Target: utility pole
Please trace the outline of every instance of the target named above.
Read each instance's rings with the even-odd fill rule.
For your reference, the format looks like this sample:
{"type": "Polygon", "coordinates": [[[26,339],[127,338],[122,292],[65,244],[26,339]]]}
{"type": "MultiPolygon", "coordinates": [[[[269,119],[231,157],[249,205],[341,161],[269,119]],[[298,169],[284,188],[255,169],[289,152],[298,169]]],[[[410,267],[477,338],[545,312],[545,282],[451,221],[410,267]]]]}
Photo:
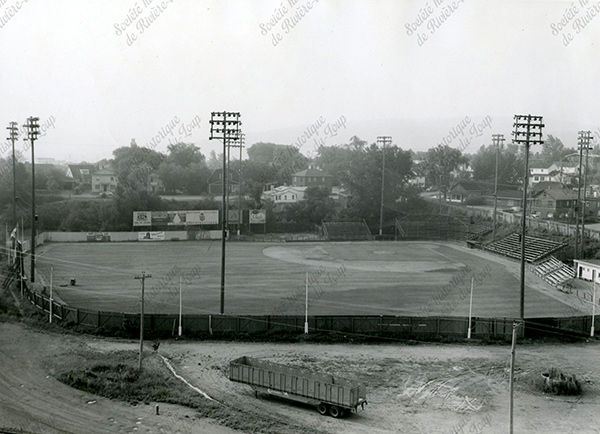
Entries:
{"type": "Polygon", "coordinates": [[[513,322],[509,387],[510,391],[509,410],[509,421],[510,433],[513,434],[514,384],[514,366],[517,331],[520,326],[524,327],[524,310],[525,288],[525,247],[526,225],[527,191],[529,172],[529,149],[531,145],[538,144],[543,144],[542,135],[542,129],[544,125],[542,122],[543,116],[521,115],[515,115],[514,120],[513,143],[518,144],[523,144],[525,147],[525,163],[523,185],[523,193],[521,243],[520,305],[520,320],[513,322]]]}
{"type": "Polygon", "coordinates": [[[137,275],[133,278],[141,281],[141,285],[142,290],[141,299],[141,303],[140,326],[140,339],[139,360],[138,369],[140,370],[142,369],[143,347],[144,320],[144,297],[145,283],[145,279],[153,277],[149,274],[147,274],[143,270],[141,275],[137,275]]]}
{"type": "Polygon", "coordinates": [[[12,157],[13,191],[13,214],[12,212],[13,220],[13,226],[15,227],[17,226],[16,213],[16,171],[15,148],[15,142],[18,138],[17,122],[10,122],[7,128],[9,131],[9,136],[7,140],[10,140],[12,143],[12,157]]]}
{"type": "Polygon", "coordinates": [[[35,196],[35,167],[34,144],[35,140],[37,140],[39,133],[39,117],[29,117],[26,124],[24,126],[27,130],[27,136],[23,139],[31,141],[32,171],[32,193],[31,236],[31,244],[30,251],[31,249],[30,274],[30,282],[34,284],[35,278],[35,250],[36,244],[35,240],[36,232],[35,196]]]}
{"type": "Polygon", "coordinates": [[[495,174],[494,202],[493,219],[493,241],[497,240],[496,239],[497,213],[497,205],[498,183],[498,171],[499,157],[500,149],[505,139],[503,134],[493,134],[492,137],[493,141],[493,145],[496,149],[495,174]]]}
{"type": "Polygon", "coordinates": [[[581,141],[586,153],[585,158],[584,178],[583,189],[583,200],[581,204],[581,228],[582,226],[581,235],[581,252],[580,257],[583,258],[584,254],[585,232],[585,227],[586,201],[587,178],[589,155],[589,150],[591,149],[590,142],[593,138],[590,131],[579,131],[581,141]]]}
{"type": "Polygon", "coordinates": [[[238,139],[241,133],[240,128],[241,124],[239,112],[224,112],[212,112],[210,123],[210,135],[209,140],[218,139],[223,140],[223,155],[222,198],[223,202],[222,231],[222,247],[221,272],[220,314],[224,314],[225,275],[225,262],[227,223],[226,207],[225,203],[227,190],[227,147],[228,141],[238,139]]]}
{"type": "Polygon", "coordinates": [[[379,235],[382,240],[383,233],[383,224],[384,202],[384,196],[385,174],[385,151],[386,145],[391,145],[392,141],[392,136],[377,136],[377,144],[381,144],[383,153],[382,160],[382,170],[381,193],[380,218],[379,235]]]}

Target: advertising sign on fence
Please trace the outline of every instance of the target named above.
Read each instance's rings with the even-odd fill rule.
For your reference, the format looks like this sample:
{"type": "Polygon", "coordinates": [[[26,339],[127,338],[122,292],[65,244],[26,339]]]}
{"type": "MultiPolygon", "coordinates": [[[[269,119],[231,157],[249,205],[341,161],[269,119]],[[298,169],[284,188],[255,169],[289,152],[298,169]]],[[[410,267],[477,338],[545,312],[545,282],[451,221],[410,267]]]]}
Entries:
{"type": "Polygon", "coordinates": [[[138,240],[141,241],[164,241],[165,237],[165,235],[164,231],[149,231],[145,232],[138,232],[138,240]]]}
{"type": "Polygon", "coordinates": [[[106,232],[100,233],[92,232],[88,232],[86,238],[87,242],[110,242],[111,238],[110,233],[106,232]]]}
{"type": "Polygon", "coordinates": [[[133,214],[133,226],[163,226],[161,225],[176,226],[205,225],[214,225],[218,224],[218,210],[209,210],[205,211],[197,210],[188,210],[184,211],[144,211],[146,212],[136,211],[133,214]]]}
{"type": "Polygon", "coordinates": [[[251,224],[265,224],[266,222],[266,210],[255,210],[257,209],[250,211],[249,222],[251,224]]]}

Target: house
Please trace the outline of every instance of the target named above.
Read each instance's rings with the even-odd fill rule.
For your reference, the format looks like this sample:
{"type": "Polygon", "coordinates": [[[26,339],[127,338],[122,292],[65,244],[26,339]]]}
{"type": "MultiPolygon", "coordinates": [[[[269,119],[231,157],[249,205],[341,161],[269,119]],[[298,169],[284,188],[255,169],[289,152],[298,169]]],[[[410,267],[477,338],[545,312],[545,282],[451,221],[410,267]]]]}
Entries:
{"type": "Polygon", "coordinates": [[[284,205],[296,203],[304,199],[305,192],[308,187],[287,186],[279,186],[263,192],[261,195],[261,199],[266,200],[271,200],[276,205],[284,205]]]}
{"type": "Polygon", "coordinates": [[[425,188],[426,184],[426,168],[424,162],[420,160],[414,160],[411,169],[408,181],[408,184],[416,187],[425,188]]]}
{"type": "Polygon", "coordinates": [[[148,175],[148,182],[147,189],[149,192],[157,194],[165,191],[165,188],[163,183],[158,174],[158,173],[153,172],[148,175]]]}
{"type": "Polygon", "coordinates": [[[548,189],[532,194],[530,201],[531,205],[531,213],[543,219],[569,219],[574,215],[577,198],[577,193],[571,190],[562,188],[548,189]]]}
{"type": "MultiPolygon", "coordinates": [[[[499,189],[497,195],[497,204],[498,208],[508,208],[521,207],[523,199],[523,192],[518,189],[499,189]]],[[[494,204],[493,203],[493,194],[490,203],[494,204]]]]}
{"type": "Polygon", "coordinates": [[[295,173],[292,176],[292,186],[297,187],[325,187],[330,194],[332,192],[333,176],[321,170],[317,167],[309,166],[309,168],[295,173]]]}
{"type": "Polygon", "coordinates": [[[551,182],[567,184],[571,184],[576,183],[578,175],[578,166],[567,162],[555,162],[550,165],[546,164],[534,162],[530,164],[530,174],[529,183],[533,186],[541,182],[551,182]]]}
{"type": "Polygon", "coordinates": [[[458,181],[448,190],[447,200],[453,202],[466,203],[467,201],[471,202],[475,200],[481,200],[485,192],[489,187],[481,183],[474,181],[458,181]]]}
{"type": "MultiPolygon", "coordinates": [[[[223,195],[223,188],[222,190],[223,183],[223,168],[219,168],[214,170],[208,179],[208,193],[211,195],[223,195]]],[[[239,190],[239,185],[240,179],[239,172],[233,169],[228,169],[228,178],[227,182],[229,193],[237,193],[239,190]]]]}
{"type": "Polygon", "coordinates": [[[117,185],[117,174],[113,171],[109,169],[103,169],[92,173],[92,192],[96,193],[115,192],[117,185]]]}
{"type": "Polygon", "coordinates": [[[542,191],[552,189],[567,189],[566,185],[560,182],[550,181],[541,181],[534,185],[533,185],[529,191],[530,192],[532,196],[542,191]]]}
{"type": "Polygon", "coordinates": [[[84,190],[88,190],[92,188],[92,174],[97,170],[95,165],[89,164],[69,164],[67,170],[66,175],[67,181],[70,185],[70,188],[74,188],[78,186],[84,190]]]}

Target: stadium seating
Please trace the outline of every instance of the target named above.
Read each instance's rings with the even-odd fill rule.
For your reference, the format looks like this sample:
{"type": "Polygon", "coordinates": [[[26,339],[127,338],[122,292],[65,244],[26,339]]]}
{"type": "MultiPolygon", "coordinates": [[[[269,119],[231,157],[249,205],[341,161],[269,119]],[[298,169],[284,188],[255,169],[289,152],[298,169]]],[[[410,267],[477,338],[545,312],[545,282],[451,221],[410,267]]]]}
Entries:
{"type": "Polygon", "coordinates": [[[572,280],[575,278],[575,271],[569,266],[557,259],[553,256],[549,256],[537,264],[534,270],[534,273],[541,277],[545,281],[556,287],[562,288],[572,280]]]}
{"type": "Polygon", "coordinates": [[[326,239],[331,240],[350,240],[354,241],[359,240],[372,240],[373,238],[369,229],[365,222],[323,222],[323,229],[326,239]]]}
{"type": "MultiPolygon", "coordinates": [[[[567,245],[567,244],[541,238],[525,236],[525,261],[532,263],[537,262],[567,245]]],[[[521,246],[520,233],[513,233],[505,237],[482,247],[486,250],[516,259],[521,259],[521,246]]]]}

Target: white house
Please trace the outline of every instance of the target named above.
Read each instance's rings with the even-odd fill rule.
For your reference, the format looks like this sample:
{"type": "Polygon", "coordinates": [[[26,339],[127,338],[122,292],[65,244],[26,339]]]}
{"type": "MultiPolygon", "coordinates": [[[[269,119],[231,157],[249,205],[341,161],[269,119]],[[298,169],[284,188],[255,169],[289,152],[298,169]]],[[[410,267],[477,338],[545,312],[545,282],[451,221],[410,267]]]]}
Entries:
{"type": "Polygon", "coordinates": [[[305,192],[308,187],[296,186],[280,186],[263,192],[260,199],[267,200],[271,200],[275,205],[284,204],[292,204],[305,199],[304,198],[305,192]]]}

